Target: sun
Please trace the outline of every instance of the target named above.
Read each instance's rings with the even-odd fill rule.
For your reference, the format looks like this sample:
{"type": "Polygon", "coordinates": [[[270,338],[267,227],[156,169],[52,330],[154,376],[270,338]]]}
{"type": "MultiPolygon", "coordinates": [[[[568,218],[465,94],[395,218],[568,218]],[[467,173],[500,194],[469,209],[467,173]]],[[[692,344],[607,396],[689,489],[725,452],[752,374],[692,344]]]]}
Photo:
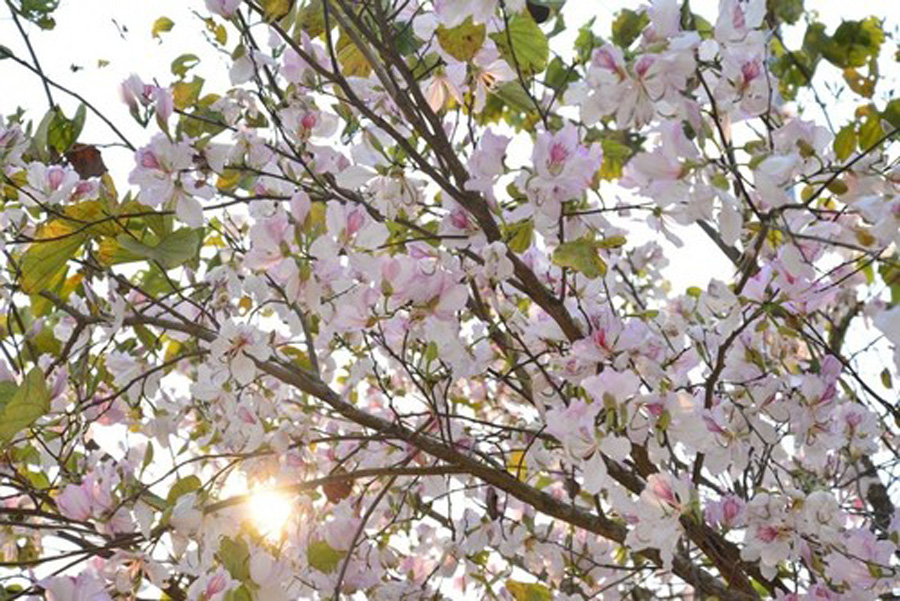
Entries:
{"type": "Polygon", "coordinates": [[[278,491],[267,489],[260,489],[251,493],[251,497],[247,504],[247,508],[250,520],[260,534],[269,539],[276,539],[280,538],[287,522],[290,517],[295,505],[290,496],[278,491]]]}

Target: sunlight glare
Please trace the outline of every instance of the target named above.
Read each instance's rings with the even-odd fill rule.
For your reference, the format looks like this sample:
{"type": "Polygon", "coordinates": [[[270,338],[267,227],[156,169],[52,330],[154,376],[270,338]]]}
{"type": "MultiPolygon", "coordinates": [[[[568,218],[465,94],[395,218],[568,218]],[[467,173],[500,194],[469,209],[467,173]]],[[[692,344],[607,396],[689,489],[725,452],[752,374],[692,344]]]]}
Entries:
{"type": "Polygon", "coordinates": [[[249,517],[260,534],[270,539],[279,538],[291,514],[294,505],[289,495],[276,491],[263,489],[253,492],[248,504],[249,517]]]}

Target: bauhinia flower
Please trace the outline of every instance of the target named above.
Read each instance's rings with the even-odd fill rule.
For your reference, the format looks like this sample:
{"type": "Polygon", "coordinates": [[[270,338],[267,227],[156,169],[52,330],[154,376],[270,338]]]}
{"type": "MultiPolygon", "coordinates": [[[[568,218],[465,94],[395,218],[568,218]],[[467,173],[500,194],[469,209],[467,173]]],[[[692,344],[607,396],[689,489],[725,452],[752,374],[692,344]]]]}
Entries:
{"type": "Polygon", "coordinates": [[[222,325],[220,336],[210,344],[211,359],[215,362],[224,365],[239,384],[248,385],[257,375],[256,361],[266,361],[272,353],[261,332],[250,325],[229,321],[222,325]]]}

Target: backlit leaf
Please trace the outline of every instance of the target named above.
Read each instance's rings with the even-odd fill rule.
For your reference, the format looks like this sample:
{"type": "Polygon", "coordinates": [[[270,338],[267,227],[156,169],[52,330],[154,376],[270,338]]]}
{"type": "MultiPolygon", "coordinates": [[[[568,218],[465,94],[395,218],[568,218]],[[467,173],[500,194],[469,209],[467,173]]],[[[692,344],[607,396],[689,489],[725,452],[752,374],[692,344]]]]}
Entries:
{"type": "Polygon", "coordinates": [[[310,38],[314,38],[324,33],[326,22],[324,16],[324,10],[322,0],[312,0],[301,8],[298,13],[296,23],[296,30],[297,39],[299,39],[299,32],[305,32],[310,38]]]}
{"type": "Polygon", "coordinates": [[[549,589],[544,585],[537,583],[527,583],[511,580],[507,580],[506,585],[507,589],[516,601],[551,601],[553,597],[549,589]]]}
{"type": "Polygon", "coordinates": [[[171,72],[178,77],[184,77],[190,69],[196,66],[200,62],[200,58],[196,54],[187,53],[179,56],[171,63],[171,72]]]}
{"type": "Polygon", "coordinates": [[[172,88],[174,106],[180,110],[184,110],[194,104],[197,100],[204,84],[204,79],[195,76],[191,82],[181,81],[175,83],[172,88]]]}
{"type": "Polygon", "coordinates": [[[649,23],[649,17],[646,11],[636,11],[629,9],[622,9],[617,15],[612,25],[612,39],[614,44],[626,50],[634,42],[643,30],[649,23]]]}
{"type": "Polygon", "coordinates": [[[607,270],[606,264],[597,252],[597,243],[584,238],[559,245],[552,255],[552,262],[558,266],[571,268],[591,279],[605,275],[607,270]]]}
{"type": "Polygon", "coordinates": [[[483,45],[486,38],[486,26],[482,24],[474,24],[470,16],[462,24],[450,29],[441,26],[437,27],[436,36],[441,46],[448,54],[461,61],[471,60],[483,45]]]}
{"type": "Polygon", "coordinates": [[[2,414],[0,414],[0,442],[6,443],[13,439],[19,432],[29,427],[38,419],[48,412],[50,408],[50,397],[46,384],[45,376],[39,367],[35,367],[28,374],[22,383],[10,397],[9,393],[13,390],[7,384],[0,392],[0,405],[2,405],[2,414]]]}
{"type": "Polygon", "coordinates": [[[41,227],[36,237],[24,254],[20,263],[21,273],[20,285],[23,291],[29,294],[35,294],[50,288],[64,272],[68,261],[75,256],[87,238],[86,232],[81,230],[77,224],[60,220],[55,220],[41,227]]]}
{"type": "Polygon", "coordinates": [[[276,21],[286,16],[291,11],[293,4],[293,0],[261,0],[260,4],[263,10],[264,18],[268,21],[276,21]]]}
{"type": "Polygon", "coordinates": [[[517,64],[519,69],[525,74],[534,74],[542,71],[546,68],[549,56],[549,43],[547,37],[531,17],[526,13],[513,15],[509,20],[508,30],[503,30],[491,35],[503,57],[514,70],[517,64]]]}
{"type": "Polygon", "coordinates": [[[857,143],[857,136],[853,124],[849,124],[842,128],[835,137],[834,142],[834,149],[837,158],[842,161],[846,160],[853,152],[857,143]]]}
{"type": "Polygon", "coordinates": [[[307,554],[309,565],[313,568],[326,574],[330,574],[336,570],[339,564],[346,554],[344,551],[335,550],[324,540],[311,542],[307,550],[307,554]]]}
{"type": "Polygon", "coordinates": [[[117,241],[121,248],[143,259],[159,262],[165,269],[172,269],[196,257],[202,242],[203,229],[183,228],[172,233],[156,243],[147,243],[139,241],[128,235],[123,234],[117,237],[117,241]]]}
{"type": "Polygon", "coordinates": [[[153,38],[160,38],[162,33],[171,31],[174,26],[174,21],[167,17],[163,16],[154,21],[151,32],[153,38]]]}
{"type": "Polygon", "coordinates": [[[865,66],[870,57],[877,56],[885,36],[881,23],[874,16],[860,21],[844,21],[825,44],[822,53],[827,60],[840,68],[857,67],[865,66]]]}
{"type": "Polygon", "coordinates": [[[364,54],[347,34],[341,33],[336,46],[338,61],[342,69],[343,75],[350,77],[364,77],[368,76],[372,69],[364,54]]]}
{"type": "Polygon", "coordinates": [[[223,537],[221,541],[217,556],[233,579],[240,581],[247,581],[250,577],[250,551],[246,542],[240,538],[236,540],[227,537],[223,537]]]}
{"type": "Polygon", "coordinates": [[[176,481],[170,490],[167,496],[167,501],[170,506],[174,506],[177,500],[182,496],[198,490],[202,487],[202,481],[195,475],[190,475],[176,481]]]}
{"type": "Polygon", "coordinates": [[[875,146],[885,133],[881,124],[881,120],[878,114],[867,119],[860,127],[858,144],[860,151],[867,151],[875,146]]]}

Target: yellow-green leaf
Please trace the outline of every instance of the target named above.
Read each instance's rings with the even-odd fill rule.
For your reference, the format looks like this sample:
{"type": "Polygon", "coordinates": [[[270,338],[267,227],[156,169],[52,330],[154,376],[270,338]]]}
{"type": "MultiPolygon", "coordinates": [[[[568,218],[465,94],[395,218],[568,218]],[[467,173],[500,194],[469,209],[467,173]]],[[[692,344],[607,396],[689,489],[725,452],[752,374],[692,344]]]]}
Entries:
{"type": "Polygon", "coordinates": [[[513,68],[517,65],[524,74],[534,74],[542,71],[546,68],[549,57],[549,43],[547,37],[530,15],[526,13],[521,13],[513,16],[509,21],[508,29],[491,35],[503,57],[513,68]]]}
{"type": "Polygon", "coordinates": [[[511,580],[507,580],[506,585],[507,589],[516,601],[552,601],[552,595],[550,591],[546,586],[536,583],[527,583],[511,580]]]}
{"type": "Polygon", "coordinates": [[[611,249],[618,248],[623,246],[627,243],[627,239],[624,236],[619,235],[606,238],[596,243],[596,248],[607,249],[611,249]]]}
{"type": "Polygon", "coordinates": [[[0,406],[2,406],[2,418],[0,418],[0,442],[7,443],[11,440],[21,431],[29,427],[38,419],[47,413],[50,408],[50,398],[44,375],[40,368],[35,367],[27,375],[22,384],[12,391],[12,387],[7,385],[0,389],[0,406]]]}
{"type": "Polygon", "coordinates": [[[336,550],[323,540],[319,540],[310,544],[307,550],[307,557],[310,566],[315,569],[326,574],[334,572],[346,554],[344,551],[336,550]]]}
{"type": "Polygon", "coordinates": [[[195,475],[190,475],[176,481],[168,493],[166,501],[172,507],[180,497],[198,490],[202,487],[202,481],[195,475]]]}
{"type": "Polygon", "coordinates": [[[184,110],[195,103],[198,99],[204,83],[203,78],[195,77],[191,82],[181,81],[175,83],[172,88],[173,98],[173,103],[176,108],[180,110],[184,110]]]}
{"type": "Polygon", "coordinates": [[[25,252],[20,263],[21,273],[20,285],[23,291],[29,294],[36,294],[48,289],[63,275],[68,261],[74,257],[80,249],[87,236],[86,232],[79,230],[77,225],[59,220],[55,220],[41,227],[35,240],[25,252]]]}
{"type": "Polygon", "coordinates": [[[291,11],[293,4],[293,0],[261,0],[260,4],[263,10],[264,18],[268,21],[275,21],[280,19],[287,15],[291,11]]]}
{"type": "Polygon", "coordinates": [[[239,581],[247,581],[250,577],[250,549],[246,542],[241,538],[234,540],[227,537],[222,537],[217,555],[223,565],[232,577],[239,581]]]}
{"type": "Polygon", "coordinates": [[[601,179],[610,181],[618,179],[622,176],[625,163],[630,159],[633,153],[630,147],[610,137],[605,137],[600,140],[603,151],[603,160],[600,171],[600,175],[601,179]]]}
{"type": "Polygon", "coordinates": [[[605,275],[607,270],[606,264],[597,252],[597,244],[585,238],[581,238],[574,241],[564,243],[557,247],[552,256],[553,263],[559,266],[573,269],[591,279],[605,275]]]}
{"type": "Polygon", "coordinates": [[[881,124],[880,116],[876,115],[870,117],[860,126],[859,133],[859,138],[858,142],[860,151],[866,152],[873,148],[884,135],[884,131],[881,124]]]}
{"type": "Polygon", "coordinates": [[[892,128],[900,128],[900,99],[891,99],[888,103],[885,109],[882,113],[882,118],[888,122],[892,128]]]}
{"type": "Polygon", "coordinates": [[[833,64],[841,68],[864,66],[872,56],[878,57],[881,45],[885,39],[885,34],[880,21],[875,17],[869,17],[863,20],[855,21],[843,21],[836,31],[834,35],[829,37],[823,48],[823,56],[833,64]]]}
{"type": "Polygon", "coordinates": [[[839,131],[834,140],[834,148],[836,156],[840,161],[846,160],[853,152],[857,143],[857,137],[853,124],[845,126],[839,131]]]}
{"type": "Polygon", "coordinates": [[[299,10],[296,23],[295,30],[298,40],[300,32],[304,32],[311,38],[319,37],[325,30],[326,22],[324,16],[324,8],[321,0],[312,0],[299,10]]]}
{"type": "Polygon", "coordinates": [[[153,38],[160,38],[161,34],[165,32],[171,31],[174,26],[174,21],[167,17],[163,16],[155,20],[151,32],[153,38]]]}
{"type": "Polygon", "coordinates": [[[196,66],[200,62],[200,58],[196,54],[187,53],[179,56],[171,63],[171,72],[178,77],[184,77],[189,70],[196,66]]]}
{"type": "Polygon", "coordinates": [[[533,220],[526,220],[513,224],[507,227],[506,231],[509,249],[514,252],[519,253],[525,252],[531,245],[533,237],[534,225],[533,220]]]}
{"type": "Polygon", "coordinates": [[[475,24],[470,16],[462,24],[449,29],[439,25],[436,34],[440,45],[448,54],[461,61],[471,60],[483,45],[486,38],[486,26],[482,24],[475,24]]]}
{"type": "Polygon", "coordinates": [[[218,44],[223,46],[226,44],[228,36],[225,26],[211,17],[205,20],[207,31],[212,34],[215,40],[218,44]]]}
{"type": "Polygon", "coordinates": [[[341,33],[336,46],[338,61],[342,69],[342,73],[346,76],[351,77],[367,77],[371,71],[371,66],[362,52],[348,35],[341,33]]]}
{"type": "Polygon", "coordinates": [[[143,259],[159,262],[164,268],[169,269],[175,268],[197,256],[202,243],[203,229],[182,228],[166,236],[160,241],[149,241],[142,242],[124,234],[117,237],[117,244],[126,252],[143,259]]]}

